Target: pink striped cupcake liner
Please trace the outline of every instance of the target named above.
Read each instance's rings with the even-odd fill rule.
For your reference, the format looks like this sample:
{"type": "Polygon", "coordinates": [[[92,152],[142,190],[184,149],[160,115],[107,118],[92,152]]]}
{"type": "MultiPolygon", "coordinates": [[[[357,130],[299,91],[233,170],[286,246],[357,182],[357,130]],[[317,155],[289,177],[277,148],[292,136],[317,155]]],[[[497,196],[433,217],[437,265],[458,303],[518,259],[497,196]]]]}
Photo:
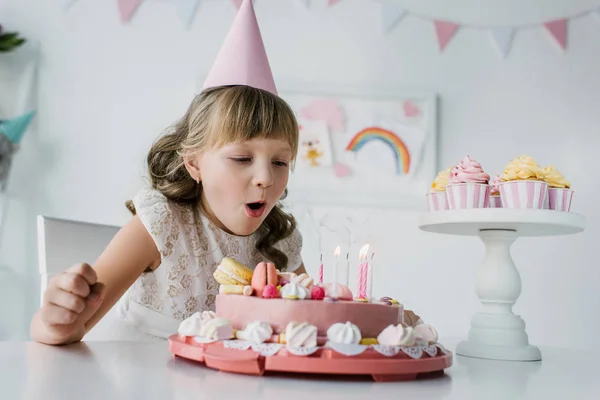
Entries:
{"type": "Polygon", "coordinates": [[[573,190],[560,188],[548,188],[548,208],[551,210],[562,211],[569,212],[570,210],[574,192],[573,190]]]}
{"type": "Polygon", "coordinates": [[[489,205],[489,194],[491,189],[489,185],[476,183],[464,183],[460,184],[451,184],[446,186],[446,192],[448,204],[448,208],[451,210],[462,209],[487,208],[489,205]]]}
{"type": "Polygon", "coordinates": [[[500,195],[491,195],[490,197],[489,204],[489,208],[503,208],[501,199],[500,195]]]}
{"type": "Polygon", "coordinates": [[[447,200],[445,192],[431,192],[426,195],[429,211],[433,212],[447,210],[448,208],[447,200]]]}
{"type": "Polygon", "coordinates": [[[543,181],[522,180],[520,181],[515,181],[501,182],[499,185],[499,189],[502,203],[504,208],[537,209],[543,209],[545,200],[547,195],[547,183],[543,181]]]}

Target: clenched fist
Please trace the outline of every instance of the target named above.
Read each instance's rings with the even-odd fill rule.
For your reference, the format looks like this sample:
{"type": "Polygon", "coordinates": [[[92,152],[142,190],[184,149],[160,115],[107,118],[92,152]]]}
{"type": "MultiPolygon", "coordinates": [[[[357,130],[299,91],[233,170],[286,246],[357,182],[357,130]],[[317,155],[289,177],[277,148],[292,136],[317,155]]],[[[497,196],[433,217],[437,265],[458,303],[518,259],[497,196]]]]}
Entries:
{"type": "Polygon", "coordinates": [[[86,263],[75,265],[62,273],[52,278],[44,295],[43,304],[39,311],[39,317],[45,328],[48,337],[46,341],[52,344],[66,343],[72,341],[81,339],[85,333],[85,324],[96,312],[104,299],[104,284],[97,282],[96,272],[86,263]]]}

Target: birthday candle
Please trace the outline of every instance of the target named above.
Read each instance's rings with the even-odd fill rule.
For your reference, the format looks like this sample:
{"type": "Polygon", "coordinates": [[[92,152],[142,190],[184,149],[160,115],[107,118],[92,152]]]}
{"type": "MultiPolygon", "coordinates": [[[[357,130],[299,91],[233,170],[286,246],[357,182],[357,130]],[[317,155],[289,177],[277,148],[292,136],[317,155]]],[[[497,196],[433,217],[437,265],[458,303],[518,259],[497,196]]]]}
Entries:
{"type": "Polygon", "coordinates": [[[320,256],[320,264],[318,272],[318,278],[319,284],[323,285],[323,270],[322,253],[320,256]]]}
{"type": "Polygon", "coordinates": [[[368,252],[369,247],[368,243],[360,249],[359,255],[361,262],[361,266],[359,269],[359,290],[358,297],[365,298],[366,294],[366,290],[367,268],[367,263],[365,262],[366,256],[368,252]]]}
{"type": "Polygon", "coordinates": [[[367,299],[370,300],[372,299],[372,295],[373,275],[373,261],[374,253],[372,253],[371,257],[371,261],[368,265],[367,283],[366,296],[367,299]]]}
{"type": "Polygon", "coordinates": [[[334,276],[333,283],[333,298],[337,298],[338,292],[337,294],[338,274],[338,264],[340,252],[340,248],[339,246],[335,248],[334,255],[334,269],[333,276],[334,276]]]}
{"type": "Polygon", "coordinates": [[[349,253],[347,253],[346,259],[345,276],[345,286],[348,287],[349,285],[349,253]]]}

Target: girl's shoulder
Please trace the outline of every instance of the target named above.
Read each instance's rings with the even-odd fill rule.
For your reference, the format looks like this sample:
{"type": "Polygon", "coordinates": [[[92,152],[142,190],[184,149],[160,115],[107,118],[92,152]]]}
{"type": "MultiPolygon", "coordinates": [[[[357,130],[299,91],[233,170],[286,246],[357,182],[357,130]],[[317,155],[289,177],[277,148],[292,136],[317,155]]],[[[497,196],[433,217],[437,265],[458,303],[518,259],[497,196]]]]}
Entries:
{"type": "Polygon", "coordinates": [[[179,242],[184,241],[191,241],[195,238],[190,237],[192,234],[196,236],[200,233],[194,223],[194,214],[193,210],[190,206],[172,201],[168,199],[159,191],[152,188],[144,188],[137,192],[132,200],[137,215],[156,244],[163,257],[179,242]]]}

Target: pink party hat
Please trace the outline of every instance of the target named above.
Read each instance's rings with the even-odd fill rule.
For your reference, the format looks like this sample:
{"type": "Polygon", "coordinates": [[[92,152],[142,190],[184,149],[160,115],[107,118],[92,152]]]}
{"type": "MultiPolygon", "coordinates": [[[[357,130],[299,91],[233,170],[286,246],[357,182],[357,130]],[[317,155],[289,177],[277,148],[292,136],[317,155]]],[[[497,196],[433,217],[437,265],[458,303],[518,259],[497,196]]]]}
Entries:
{"type": "Polygon", "coordinates": [[[203,89],[226,85],[244,85],[266,90],[277,95],[277,91],[272,74],[253,6],[252,0],[244,0],[238,12],[222,47],[204,84],[203,89]]]}

